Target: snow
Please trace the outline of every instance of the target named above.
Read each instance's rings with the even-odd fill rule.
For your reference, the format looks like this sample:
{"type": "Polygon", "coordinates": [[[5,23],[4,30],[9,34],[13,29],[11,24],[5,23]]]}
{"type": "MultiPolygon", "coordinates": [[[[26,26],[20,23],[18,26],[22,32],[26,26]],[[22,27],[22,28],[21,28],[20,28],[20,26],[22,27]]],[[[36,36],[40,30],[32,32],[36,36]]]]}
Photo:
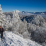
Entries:
{"type": "Polygon", "coordinates": [[[4,39],[0,41],[0,46],[42,46],[38,44],[37,43],[27,39],[25,39],[11,32],[6,31],[2,34],[4,34],[4,39]]]}
{"type": "Polygon", "coordinates": [[[17,13],[21,12],[19,10],[15,10],[16,14],[17,13]]]}
{"type": "Polygon", "coordinates": [[[27,15],[25,16],[31,15],[35,15],[31,13],[26,13],[28,12],[24,13],[21,12],[17,14],[22,15],[27,15]]]}

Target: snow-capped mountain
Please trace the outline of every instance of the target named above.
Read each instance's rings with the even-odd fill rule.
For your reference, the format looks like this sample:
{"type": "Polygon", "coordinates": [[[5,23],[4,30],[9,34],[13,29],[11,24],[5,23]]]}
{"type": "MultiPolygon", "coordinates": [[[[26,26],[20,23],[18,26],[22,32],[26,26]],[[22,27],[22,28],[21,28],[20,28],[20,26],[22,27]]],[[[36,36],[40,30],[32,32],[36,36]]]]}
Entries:
{"type": "Polygon", "coordinates": [[[3,38],[1,42],[0,40],[0,46],[42,46],[37,43],[31,40],[27,39],[25,39],[11,32],[5,31],[4,34],[4,40],[3,38]]]}
{"type": "MultiPolygon", "coordinates": [[[[37,42],[41,44],[45,42],[46,43],[46,23],[43,17],[39,15],[35,15],[35,12],[31,14],[30,13],[24,12],[23,14],[22,12],[19,11],[16,11],[16,10],[12,12],[6,12],[4,14],[3,13],[2,14],[0,14],[0,26],[2,26],[4,28],[4,30],[6,30],[6,31],[12,31],[13,33],[17,34],[17,36],[12,34],[12,33],[9,32],[7,32],[4,35],[6,34],[6,39],[3,40],[3,42],[2,41],[0,43],[2,43],[2,44],[0,44],[0,45],[2,45],[2,46],[4,45],[4,46],[10,46],[11,45],[12,46],[12,45],[15,46],[17,44],[17,46],[19,46],[20,45],[21,46],[21,44],[20,43],[22,43],[22,46],[24,44],[24,46],[38,46],[38,44],[35,43],[37,42]],[[16,39],[18,39],[18,37],[22,36],[21,37],[23,37],[22,39],[21,38],[19,39],[20,42],[19,42],[19,44],[18,43],[16,43],[16,39]],[[30,40],[28,40],[28,41],[26,40],[24,41],[23,38],[25,38],[25,39],[30,39],[30,40]],[[17,38],[14,39],[14,36],[17,37],[17,38]],[[31,41],[31,40],[34,40],[34,41],[31,41]],[[24,42],[27,41],[26,43],[24,42]],[[34,14],[33,16],[32,14],[34,14]],[[28,15],[30,15],[29,17],[28,15]],[[19,34],[20,36],[18,36],[19,34]],[[22,40],[23,42],[21,42],[22,40]],[[34,43],[33,45],[32,43],[34,43]],[[33,42],[36,41],[36,42],[33,42]],[[43,39],[41,40],[41,39],[43,39]],[[20,13],[20,14],[19,13],[20,13]],[[21,21],[22,20],[22,21],[21,21]],[[2,24],[2,25],[1,25],[2,24]],[[9,33],[9,34],[8,34],[9,33]],[[11,36],[11,37],[10,36],[11,36]],[[14,39],[14,40],[13,40],[14,39]],[[21,40],[20,39],[21,39],[21,40]],[[10,43],[9,43],[10,42],[10,43]],[[25,44],[24,43],[25,43],[25,44]]],[[[5,37],[5,36],[4,37],[5,37]]],[[[40,45],[39,46],[40,46],[40,45]]]]}

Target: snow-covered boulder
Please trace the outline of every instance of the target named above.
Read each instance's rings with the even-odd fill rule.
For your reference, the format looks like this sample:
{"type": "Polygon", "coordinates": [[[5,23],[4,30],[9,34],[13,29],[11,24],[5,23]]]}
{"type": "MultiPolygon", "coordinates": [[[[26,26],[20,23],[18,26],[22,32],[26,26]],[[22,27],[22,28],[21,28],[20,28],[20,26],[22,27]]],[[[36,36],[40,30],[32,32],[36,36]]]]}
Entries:
{"type": "Polygon", "coordinates": [[[27,39],[25,39],[11,32],[4,32],[4,36],[5,38],[1,41],[0,42],[0,46],[42,46],[37,43],[31,40],[27,39]]]}

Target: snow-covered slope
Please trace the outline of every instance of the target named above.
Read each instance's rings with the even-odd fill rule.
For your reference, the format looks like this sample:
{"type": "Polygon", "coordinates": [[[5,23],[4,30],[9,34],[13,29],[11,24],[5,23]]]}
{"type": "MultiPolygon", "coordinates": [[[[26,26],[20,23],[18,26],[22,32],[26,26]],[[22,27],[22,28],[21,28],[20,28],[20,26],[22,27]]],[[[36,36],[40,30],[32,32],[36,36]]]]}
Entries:
{"type": "Polygon", "coordinates": [[[4,33],[4,37],[6,37],[6,40],[5,38],[1,41],[0,42],[0,46],[42,46],[38,44],[37,43],[30,40],[25,39],[11,32],[9,32],[5,31],[4,33]]]}

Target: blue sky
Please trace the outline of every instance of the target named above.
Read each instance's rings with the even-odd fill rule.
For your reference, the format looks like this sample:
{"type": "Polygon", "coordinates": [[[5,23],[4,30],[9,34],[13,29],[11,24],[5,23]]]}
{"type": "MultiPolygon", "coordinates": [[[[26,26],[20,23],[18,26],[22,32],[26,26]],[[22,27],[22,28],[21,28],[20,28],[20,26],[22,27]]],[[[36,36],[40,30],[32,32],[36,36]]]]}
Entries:
{"type": "Polygon", "coordinates": [[[3,10],[3,12],[7,12],[15,10],[23,11],[34,12],[41,12],[46,11],[46,0],[0,0],[0,3],[3,10]]]}

